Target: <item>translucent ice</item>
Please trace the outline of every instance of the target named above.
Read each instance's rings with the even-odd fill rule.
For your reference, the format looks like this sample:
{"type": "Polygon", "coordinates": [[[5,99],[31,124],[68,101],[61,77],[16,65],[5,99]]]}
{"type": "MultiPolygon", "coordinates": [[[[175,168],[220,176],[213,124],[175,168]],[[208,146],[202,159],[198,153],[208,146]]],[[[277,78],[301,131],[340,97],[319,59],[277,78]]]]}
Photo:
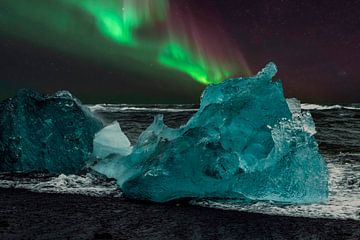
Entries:
{"type": "Polygon", "coordinates": [[[43,95],[30,90],[23,89],[18,92],[14,98],[8,99],[0,104],[0,171],[5,171],[9,172],[18,171],[26,172],[37,171],[47,171],[51,173],[73,173],[78,171],[84,167],[93,150],[93,141],[95,133],[100,130],[103,126],[102,122],[94,117],[86,107],[82,106],[80,102],[69,93],[65,91],[59,92],[52,96],[43,95]]]}
{"type": "Polygon", "coordinates": [[[240,198],[296,203],[305,203],[325,201],[328,195],[327,174],[326,164],[319,153],[316,141],[313,136],[315,127],[310,114],[301,112],[299,101],[289,100],[290,109],[284,97],[281,82],[271,80],[278,70],[274,64],[270,63],[254,77],[227,80],[220,84],[207,87],[202,96],[199,111],[183,126],[178,129],[169,128],[163,122],[162,116],[157,116],[152,125],[142,133],[130,154],[109,155],[93,167],[99,172],[116,179],[119,186],[126,195],[133,198],[163,202],[179,198],[193,197],[240,198]]]}
{"type": "Polygon", "coordinates": [[[104,128],[99,132],[95,135],[94,142],[94,151],[93,153],[95,157],[100,158],[104,158],[111,154],[128,155],[131,153],[132,148],[130,143],[127,137],[122,131],[118,122],[115,122],[104,128]]]}

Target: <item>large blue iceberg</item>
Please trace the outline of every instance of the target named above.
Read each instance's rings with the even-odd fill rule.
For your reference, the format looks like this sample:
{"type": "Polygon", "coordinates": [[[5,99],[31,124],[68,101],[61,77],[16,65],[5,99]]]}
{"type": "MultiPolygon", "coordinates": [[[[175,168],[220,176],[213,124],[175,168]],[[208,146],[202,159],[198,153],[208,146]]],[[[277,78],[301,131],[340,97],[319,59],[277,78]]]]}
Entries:
{"type": "Polygon", "coordinates": [[[166,202],[174,199],[190,197],[199,198],[207,197],[216,198],[235,198],[293,203],[308,203],[326,201],[328,194],[328,178],[326,164],[319,153],[317,144],[314,138],[315,130],[314,123],[309,113],[300,111],[300,103],[294,99],[286,101],[280,82],[272,80],[277,71],[275,64],[270,63],[254,77],[246,78],[229,79],[220,84],[208,86],[202,95],[200,109],[186,124],[178,129],[169,128],[164,124],[162,116],[157,116],[152,124],[140,136],[137,143],[131,147],[126,137],[116,123],[99,132],[95,138],[95,155],[102,159],[92,168],[105,175],[116,179],[119,186],[128,197],[159,202],[166,202]]]}
{"type": "Polygon", "coordinates": [[[15,96],[0,103],[0,172],[13,172],[17,171],[26,172],[30,172],[35,171],[42,172],[46,171],[54,174],[63,173],[67,174],[72,173],[76,173],[82,169],[90,158],[93,151],[93,142],[95,133],[102,129],[103,125],[101,121],[92,115],[92,113],[68,92],[64,91],[59,92],[52,96],[46,95],[27,89],[21,89],[15,96]]]}

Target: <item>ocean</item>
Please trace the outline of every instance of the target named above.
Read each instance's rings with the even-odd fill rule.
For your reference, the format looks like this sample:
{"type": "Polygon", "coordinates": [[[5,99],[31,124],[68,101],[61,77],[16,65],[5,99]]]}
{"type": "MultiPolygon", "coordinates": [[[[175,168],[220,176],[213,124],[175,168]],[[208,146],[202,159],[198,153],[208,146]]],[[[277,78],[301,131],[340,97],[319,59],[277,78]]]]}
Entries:
{"type": "MultiPolygon", "coordinates": [[[[221,200],[203,199],[191,200],[191,204],[203,207],[263,214],[299,217],[315,218],[360,220],[360,104],[336,105],[329,106],[310,104],[302,104],[302,109],[311,112],[315,122],[317,131],[316,137],[320,151],[327,163],[329,171],[329,201],[319,204],[295,205],[281,204],[269,202],[241,202],[221,200]]],[[[34,192],[78,194],[99,197],[109,197],[118,199],[124,199],[121,192],[117,187],[115,181],[106,179],[91,172],[84,171],[82,174],[53,176],[38,173],[28,174],[10,174],[6,173],[0,174],[0,188],[7,188],[26,189],[34,192]]],[[[92,111],[107,123],[118,121],[121,127],[132,143],[135,143],[138,137],[152,122],[155,115],[163,113],[165,122],[169,127],[178,127],[186,123],[199,106],[190,104],[163,105],[98,104],[89,106],[92,111]]]]}

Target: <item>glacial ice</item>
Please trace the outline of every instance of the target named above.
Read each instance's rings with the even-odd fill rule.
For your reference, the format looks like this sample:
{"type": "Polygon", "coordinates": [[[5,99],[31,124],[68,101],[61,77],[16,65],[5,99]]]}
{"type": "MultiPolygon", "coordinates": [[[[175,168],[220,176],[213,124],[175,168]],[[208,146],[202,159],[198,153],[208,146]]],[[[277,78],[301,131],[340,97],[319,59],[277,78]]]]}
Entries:
{"type": "Polygon", "coordinates": [[[90,111],[68,92],[64,91],[59,92],[52,96],[44,95],[28,89],[21,89],[15,96],[0,103],[0,172],[13,172],[17,171],[26,172],[30,172],[34,171],[41,172],[45,171],[56,174],[61,173],[68,174],[77,172],[85,166],[91,155],[93,150],[93,141],[95,133],[102,129],[103,125],[101,121],[94,117],[90,111]]]}
{"type": "Polygon", "coordinates": [[[111,154],[130,155],[132,148],[130,142],[126,136],[122,131],[118,122],[113,122],[113,123],[105,127],[95,135],[94,142],[93,156],[97,158],[104,158],[111,154]]]}
{"type": "MultiPolygon", "coordinates": [[[[277,71],[275,64],[270,63],[254,77],[230,79],[220,84],[208,86],[202,95],[200,108],[185,125],[176,130],[165,125],[161,115],[155,117],[154,121],[140,136],[137,142],[129,152],[111,150],[117,145],[110,142],[116,138],[113,133],[102,132],[101,139],[95,138],[95,145],[101,142],[110,146],[99,150],[103,159],[93,166],[93,169],[109,177],[116,179],[119,186],[127,197],[162,202],[185,197],[200,198],[234,198],[292,203],[309,203],[326,201],[328,194],[328,176],[326,164],[319,153],[317,144],[314,138],[315,126],[309,112],[301,112],[299,101],[293,99],[288,101],[284,98],[281,82],[272,80],[277,71]]],[[[126,141],[120,129],[119,133],[120,145],[126,141]]]]}

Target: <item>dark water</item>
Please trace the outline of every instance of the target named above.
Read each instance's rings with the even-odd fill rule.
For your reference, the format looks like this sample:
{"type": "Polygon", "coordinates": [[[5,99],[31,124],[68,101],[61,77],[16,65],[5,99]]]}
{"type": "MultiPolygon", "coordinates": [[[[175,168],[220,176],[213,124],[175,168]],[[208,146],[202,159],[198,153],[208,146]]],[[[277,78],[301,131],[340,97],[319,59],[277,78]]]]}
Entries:
{"type": "MultiPolygon", "coordinates": [[[[303,104],[302,108],[310,111],[315,121],[317,130],[316,138],[321,152],[328,164],[330,176],[329,180],[330,190],[329,202],[321,204],[299,205],[278,205],[265,202],[249,204],[222,201],[216,202],[208,200],[194,201],[194,204],[216,208],[237,210],[275,215],[297,216],[321,218],[352,219],[360,220],[360,104],[355,104],[344,106],[326,106],[303,104]]],[[[163,113],[165,122],[169,127],[178,127],[186,122],[194,113],[198,106],[194,105],[96,105],[91,107],[92,111],[109,123],[119,121],[121,127],[132,143],[135,143],[138,137],[152,122],[155,115],[163,113]]],[[[117,190],[114,182],[103,182],[91,174],[79,176],[68,176],[62,175],[56,178],[45,176],[32,176],[28,178],[0,175],[0,187],[10,187],[25,188],[42,192],[71,192],[101,196],[118,196],[122,194],[117,190]]]]}

